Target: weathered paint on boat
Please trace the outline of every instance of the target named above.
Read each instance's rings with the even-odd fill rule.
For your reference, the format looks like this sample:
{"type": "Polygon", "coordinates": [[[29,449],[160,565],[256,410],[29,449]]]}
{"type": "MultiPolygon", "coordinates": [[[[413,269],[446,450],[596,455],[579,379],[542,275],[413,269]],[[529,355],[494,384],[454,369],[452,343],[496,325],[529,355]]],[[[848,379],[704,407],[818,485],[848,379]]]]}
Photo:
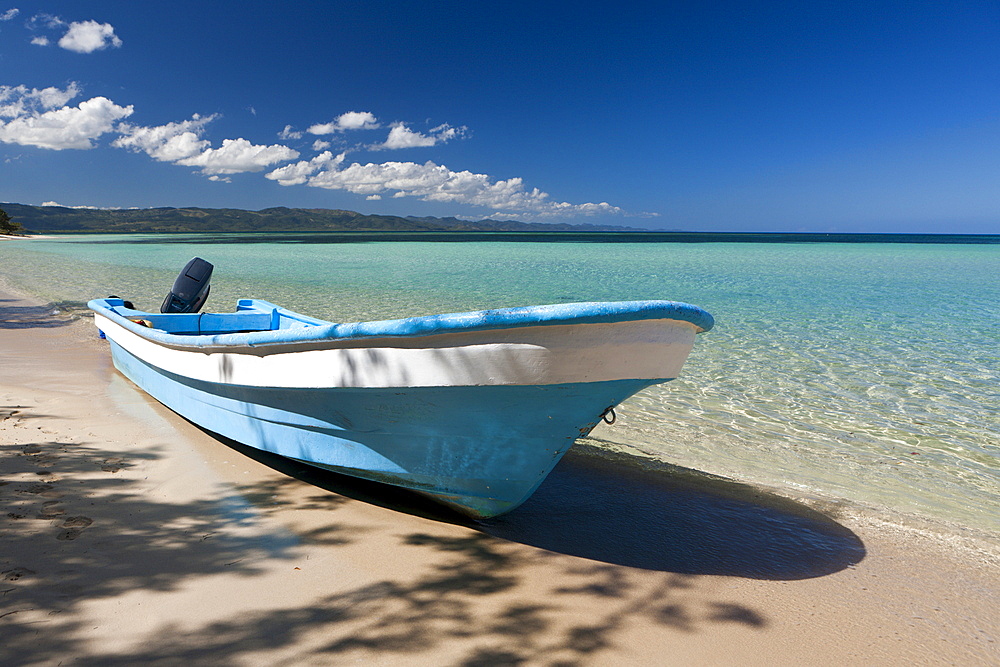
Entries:
{"type": "Polygon", "coordinates": [[[195,424],[248,445],[334,471],[417,490],[476,518],[506,513],[527,499],[573,443],[594,427],[606,410],[645,387],[675,378],[694,344],[695,334],[712,328],[712,315],[692,305],[663,301],[588,303],[514,308],[363,323],[335,324],[304,316],[260,300],[240,300],[235,313],[158,314],[128,309],[119,298],[91,300],[96,325],[107,336],[116,368],[149,394],[195,424]]]}

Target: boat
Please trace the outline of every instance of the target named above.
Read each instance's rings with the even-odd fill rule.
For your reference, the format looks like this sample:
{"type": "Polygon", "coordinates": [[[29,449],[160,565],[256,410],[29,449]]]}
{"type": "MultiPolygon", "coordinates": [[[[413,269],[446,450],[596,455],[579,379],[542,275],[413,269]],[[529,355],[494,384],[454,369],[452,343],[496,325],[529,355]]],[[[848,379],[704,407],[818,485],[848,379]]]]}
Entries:
{"type": "Polygon", "coordinates": [[[691,304],[659,300],[554,304],[353,323],[334,323],[299,314],[260,299],[240,299],[231,313],[197,312],[207,296],[211,265],[197,257],[187,265],[158,313],[142,311],[120,297],[90,300],[96,326],[108,341],[115,368],[145,392],[189,421],[245,445],[336,472],[415,490],[478,520],[509,512],[529,497],[577,439],[588,434],[602,419],[611,422],[617,405],[641,389],[676,378],[698,335],[714,326],[711,314],[691,304]],[[208,277],[199,282],[196,260],[208,265],[208,277]],[[184,293],[182,281],[198,283],[184,293]]]}

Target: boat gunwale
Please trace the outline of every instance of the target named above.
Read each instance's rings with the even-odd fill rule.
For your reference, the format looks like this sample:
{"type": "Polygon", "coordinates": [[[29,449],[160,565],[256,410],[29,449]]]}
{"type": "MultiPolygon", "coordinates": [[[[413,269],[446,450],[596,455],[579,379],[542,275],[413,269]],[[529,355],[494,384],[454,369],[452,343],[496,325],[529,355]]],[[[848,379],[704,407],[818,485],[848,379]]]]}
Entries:
{"type": "Polygon", "coordinates": [[[199,313],[199,315],[223,315],[239,317],[240,313],[257,314],[270,312],[302,322],[304,326],[243,332],[209,332],[202,334],[178,334],[142,325],[136,321],[146,316],[163,317],[160,313],[126,309],[121,298],[92,299],[87,306],[96,313],[152,342],[172,347],[189,348],[250,348],[291,345],[323,341],[364,342],[382,339],[409,339],[452,334],[542,326],[616,323],[647,320],[669,320],[689,324],[699,333],[707,332],[715,325],[713,316],[698,306],[682,302],[660,300],[572,303],[504,308],[376,321],[345,323],[331,323],[297,313],[263,300],[240,299],[235,313],[199,313]],[[127,315],[120,314],[116,309],[129,310],[127,315]]]}

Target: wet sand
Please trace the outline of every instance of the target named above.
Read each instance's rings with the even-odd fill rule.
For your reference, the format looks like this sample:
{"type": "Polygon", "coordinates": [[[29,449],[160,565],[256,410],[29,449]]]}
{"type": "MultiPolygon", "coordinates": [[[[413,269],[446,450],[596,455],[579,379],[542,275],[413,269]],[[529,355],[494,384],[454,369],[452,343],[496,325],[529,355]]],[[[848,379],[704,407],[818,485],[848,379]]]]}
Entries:
{"type": "Polygon", "coordinates": [[[534,665],[708,664],[743,665],[1000,664],[1000,570],[996,545],[967,536],[906,527],[834,502],[793,500],[728,480],[578,445],[522,509],[477,525],[406,492],[343,477],[249,450],[206,433],[152,401],[116,372],[92,324],[8,294],[0,294],[0,665],[180,664],[231,665],[321,664],[534,665]]]}

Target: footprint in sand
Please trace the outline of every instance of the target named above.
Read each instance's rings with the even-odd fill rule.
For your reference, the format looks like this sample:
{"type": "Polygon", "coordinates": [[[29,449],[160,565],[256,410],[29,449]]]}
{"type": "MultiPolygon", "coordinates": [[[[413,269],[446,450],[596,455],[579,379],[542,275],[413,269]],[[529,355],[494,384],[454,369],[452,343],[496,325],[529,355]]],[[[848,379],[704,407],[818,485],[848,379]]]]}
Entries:
{"type": "Polygon", "coordinates": [[[43,495],[51,495],[54,488],[52,484],[44,483],[30,483],[23,490],[24,493],[43,495]]]}
{"type": "Polygon", "coordinates": [[[51,467],[58,461],[58,457],[52,454],[40,454],[32,458],[33,462],[39,467],[51,467]]]}
{"type": "Polygon", "coordinates": [[[66,513],[64,509],[58,506],[60,502],[56,501],[46,501],[43,505],[42,509],[36,517],[40,519],[54,519],[66,513]]]}
{"type": "Polygon", "coordinates": [[[66,529],[57,534],[56,539],[64,541],[76,539],[82,533],[83,529],[91,525],[93,520],[85,516],[68,517],[61,525],[66,529]]]}
{"type": "Polygon", "coordinates": [[[65,528],[84,528],[91,525],[94,521],[90,518],[85,516],[76,516],[67,518],[62,525],[65,528]]]}
{"type": "Polygon", "coordinates": [[[28,445],[22,448],[22,452],[25,454],[39,454],[42,450],[42,446],[35,444],[31,444],[33,445],[28,445]]]}
{"type": "Polygon", "coordinates": [[[29,576],[37,573],[35,571],[22,567],[18,567],[1,572],[4,581],[16,581],[25,576],[29,576]]]}
{"type": "Polygon", "coordinates": [[[101,470],[106,472],[115,473],[121,470],[124,466],[124,459],[119,457],[113,457],[102,462],[101,470]]]}

